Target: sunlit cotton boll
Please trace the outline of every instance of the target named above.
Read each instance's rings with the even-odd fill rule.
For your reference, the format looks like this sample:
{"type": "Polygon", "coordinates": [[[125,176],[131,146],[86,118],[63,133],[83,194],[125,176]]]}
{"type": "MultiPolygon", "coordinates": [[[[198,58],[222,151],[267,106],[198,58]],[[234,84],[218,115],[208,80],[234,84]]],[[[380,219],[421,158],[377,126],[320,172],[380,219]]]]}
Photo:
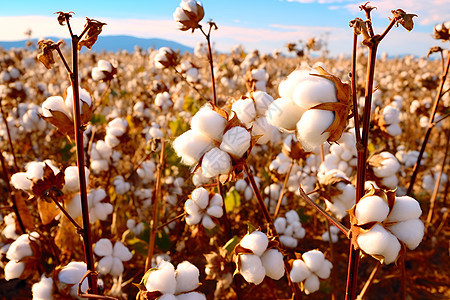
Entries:
{"type": "Polygon", "coordinates": [[[145,284],[147,291],[158,291],[164,294],[174,294],[176,288],[177,282],[175,276],[175,270],[173,265],[169,262],[165,261],[161,261],[158,265],[155,270],[150,273],[145,284]]]}
{"type": "Polygon", "coordinates": [[[213,144],[212,140],[203,134],[199,132],[195,131],[191,129],[187,131],[175,139],[173,143],[173,147],[179,157],[181,157],[183,163],[187,165],[193,165],[197,163],[204,154],[208,151],[213,148],[213,144]]]}
{"type": "MultiPolygon", "coordinates": [[[[80,187],[79,186],[79,171],[77,166],[70,166],[65,169],[64,173],[64,177],[65,183],[62,191],[65,193],[71,193],[78,192],[80,187]]],[[[89,184],[89,174],[90,174],[89,170],[85,167],[84,171],[85,171],[86,182],[86,186],[90,185],[89,184]]]]}
{"type": "Polygon", "coordinates": [[[229,154],[216,147],[215,147],[210,150],[204,154],[202,162],[202,170],[204,177],[212,177],[216,176],[220,174],[228,174],[231,170],[232,167],[231,162],[231,158],[229,154]]]}
{"type": "Polygon", "coordinates": [[[333,102],[337,102],[336,93],[336,88],[332,81],[317,76],[309,75],[296,86],[292,93],[292,99],[297,105],[306,109],[321,103],[333,102]]]}
{"type": "Polygon", "coordinates": [[[371,222],[381,222],[385,220],[389,213],[389,208],[386,202],[380,197],[375,195],[371,196],[364,197],[360,200],[356,206],[355,213],[356,219],[358,220],[358,224],[363,224],[371,222]]]}
{"type": "Polygon", "coordinates": [[[117,194],[122,195],[126,193],[130,190],[131,186],[132,185],[128,182],[125,182],[123,176],[119,175],[114,178],[113,183],[115,190],[117,194]]]}
{"type": "Polygon", "coordinates": [[[296,125],[302,115],[305,111],[305,109],[297,105],[289,98],[278,98],[269,105],[266,112],[266,116],[268,123],[282,130],[287,131],[292,131],[296,129],[296,125]]]}
{"type": "Polygon", "coordinates": [[[244,278],[247,282],[256,284],[257,285],[261,283],[266,275],[266,271],[263,265],[259,256],[250,254],[243,254],[239,256],[240,268],[239,272],[244,278]]]}
{"type": "MultiPolygon", "coordinates": [[[[58,274],[58,280],[62,283],[64,283],[72,286],[70,290],[70,295],[75,298],[80,299],[83,298],[77,297],[78,293],[79,283],[81,279],[85,274],[87,270],[86,264],[83,262],[70,262],[68,265],[64,266],[58,274]]],[[[84,280],[81,286],[81,291],[86,292],[88,288],[88,284],[87,280],[84,280]]]]}
{"type": "Polygon", "coordinates": [[[107,239],[100,239],[96,244],[94,248],[94,253],[99,256],[103,256],[98,263],[97,268],[102,275],[110,274],[116,277],[120,276],[124,270],[123,263],[121,262],[126,262],[132,258],[132,253],[119,241],[116,242],[113,248],[111,241],[107,239]]]}
{"type": "Polygon", "coordinates": [[[168,92],[164,92],[162,93],[158,93],[155,98],[154,102],[156,106],[160,107],[162,111],[164,111],[168,110],[169,107],[173,106],[173,102],[171,100],[170,96],[168,92]]]}
{"type": "MultiPolygon", "coordinates": [[[[86,103],[90,108],[92,104],[90,95],[85,89],[79,88],[79,97],[80,113],[82,114],[84,113],[83,108],[83,103],[86,103]]],[[[65,104],[67,112],[72,116],[73,116],[74,104],[73,95],[73,91],[72,86],[69,86],[66,90],[67,96],[65,100],[65,104]]]]}
{"type": "Polygon", "coordinates": [[[284,274],[285,272],[283,258],[283,254],[279,251],[276,249],[270,249],[266,251],[265,251],[263,255],[261,257],[261,261],[263,266],[265,270],[265,274],[269,277],[276,280],[280,279],[284,274]]]}
{"type": "Polygon", "coordinates": [[[176,274],[176,284],[175,293],[177,294],[182,293],[196,289],[199,285],[199,271],[197,267],[188,261],[185,261],[177,265],[176,274]]]}
{"type": "Polygon", "coordinates": [[[53,279],[50,277],[45,277],[45,274],[42,274],[41,279],[40,281],[33,284],[32,286],[32,290],[33,300],[46,300],[53,299],[53,289],[54,291],[53,283],[53,279]]]}
{"type": "Polygon", "coordinates": [[[300,120],[297,124],[297,139],[301,142],[304,149],[310,151],[314,149],[319,146],[327,140],[330,134],[329,132],[325,132],[334,121],[334,112],[317,109],[310,109],[305,112],[300,120]]]}
{"type": "Polygon", "coordinates": [[[272,128],[273,126],[268,123],[266,117],[260,117],[253,122],[252,133],[253,136],[260,136],[257,141],[258,144],[265,144],[271,140],[272,134],[272,128]]]}
{"type": "Polygon", "coordinates": [[[246,125],[247,127],[251,126],[251,122],[255,119],[256,115],[256,111],[254,101],[250,98],[246,98],[244,99],[240,99],[233,103],[232,106],[231,110],[235,112],[240,121],[246,125]]]}
{"type": "Polygon", "coordinates": [[[250,146],[251,140],[251,136],[249,132],[244,128],[239,126],[235,126],[226,131],[223,136],[222,141],[220,145],[220,149],[230,154],[235,158],[240,158],[246,153],[250,146]]]}
{"type": "Polygon", "coordinates": [[[260,231],[255,231],[251,233],[246,235],[242,238],[242,239],[240,243],[241,246],[252,251],[255,255],[260,256],[263,254],[266,249],[268,245],[268,239],[267,235],[260,231]]]}
{"type": "Polygon", "coordinates": [[[397,258],[401,247],[400,243],[396,237],[391,233],[387,231],[384,227],[377,223],[372,229],[367,232],[361,233],[357,238],[357,242],[360,248],[365,252],[369,254],[374,255],[382,256],[386,265],[394,262],[397,258]]]}
{"type": "Polygon", "coordinates": [[[212,105],[208,103],[201,107],[199,111],[192,117],[191,124],[191,129],[202,133],[212,139],[217,141],[221,141],[223,134],[225,128],[227,123],[227,120],[216,112],[213,109],[212,105]]]}
{"type": "Polygon", "coordinates": [[[21,276],[25,269],[25,263],[23,262],[19,262],[12,260],[7,263],[4,268],[5,280],[8,281],[12,279],[19,278],[21,276]]]}

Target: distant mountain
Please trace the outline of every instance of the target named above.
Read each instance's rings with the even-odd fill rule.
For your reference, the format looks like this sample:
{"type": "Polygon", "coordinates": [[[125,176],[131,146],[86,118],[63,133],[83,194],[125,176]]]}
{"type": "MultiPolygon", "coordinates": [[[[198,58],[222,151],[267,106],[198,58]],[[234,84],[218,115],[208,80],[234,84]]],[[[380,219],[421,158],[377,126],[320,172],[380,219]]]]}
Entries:
{"type": "MultiPolygon", "coordinates": [[[[162,47],[168,47],[174,50],[178,49],[181,53],[188,52],[193,52],[193,48],[184,45],[173,41],[155,38],[140,38],[124,35],[113,35],[109,36],[100,36],[91,51],[99,52],[104,51],[102,50],[115,52],[119,50],[125,50],[130,52],[134,52],[134,47],[137,46],[145,50],[149,48],[158,49],[162,47]]],[[[25,47],[27,40],[23,40],[19,41],[0,41],[0,47],[5,49],[25,47]]],[[[56,42],[61,39],[56,37],[48,37],[56,42]]],[[[64,39],[66,43],[70,45],[70,39],[64,39]]],[[[33,43],[37,43],[37,39],[33,39],[33,43]]]]}

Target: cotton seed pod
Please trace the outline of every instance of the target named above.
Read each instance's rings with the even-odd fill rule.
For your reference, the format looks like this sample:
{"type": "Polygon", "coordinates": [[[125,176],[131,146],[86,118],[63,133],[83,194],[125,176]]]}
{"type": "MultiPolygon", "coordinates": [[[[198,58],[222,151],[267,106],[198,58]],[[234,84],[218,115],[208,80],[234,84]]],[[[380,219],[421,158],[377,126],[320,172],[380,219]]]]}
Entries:
{"type": "Polygon", "coordinates": [[[417,219],[421,216],[422,212],[419,202],[415,199],[409,196],[404,196],[400,197],[395,197],[394,205],[390,212],[388,218],[387,216],[386,222],[399,222],[408,220],[413,219],[417,219]]]}
{"type": "Polygon", "coordinates": [[[235,101],[232,105],[231,110],[236,113],[238,119],[248,127],[252,126],[251,125],[251,123],[256,117],[256,110],[254,101],[250,98],[245,97],[235,101]]]}
{"type": "Polygon", "coordinates": [[[176,271],[175,270],[176,276],[176,284],[175,293],[177,294],[189,291],[196,289],[199,285],[199,271],[197,267],[188,261],[184,261],[178,265],[176,271]]]}
{"type": "Polygon", "coordinates": [[[178,63],[178,56],[176,52],[175,52],[171,49],[167,47],[161,47],[158,51],[154,58],[155,67],[159,69],[162,69],[171,67],[175,67],[178,63]]]}
{"type": "Polygon", "coordinates": [[[244,128],[239,126],[235,126],[226,131],[223,136],[222,141],[220,145],[220,149],[228,153],[237,159],[242,157],[248,150],[250,146],[251,142],[251,136],[249,132],[244,128]]]}
{"type": "Polygon", "coordinates": [[[269,105],[274,101],[273,97],[268,94],[268,93],[261,91],[256,91],[251,93],[251,98],[255,99],[254,100],[257,115],[265,115],[269,105]]]}
{"type": "Polygon", "coordinates": [[[173,17],[176,22],[180,23],[180,30],[185,31],[191,29],[193,31],[197,28],[199,28],[199,22],[203,19],[204,15],[204,10],[202,5],[200,1],[190,0],[182,0],[179,8],[178,6],[173,14],[173,17]]]}
{"type": "Polygon", "coordinates": [[[240,246],[247,249],[251,250],[255,255],[260,256],[262,255],[267,248],[269,241],[267,235],[260,231],[255,231],[253,232],[245,235],[240,242],[240,246]]]}
{"type": "Polygon", "coordinates": [[[389,232],[380,224],[375,224],[369,231],[360,233],[356,239],[359,246],[363,251],[371,255],[382,263],[384,262],[386,265],[396,261],[398,257],[399,253],[401,249],[401,245],[397,238],[393,234],[389,232]]]}
{"type": "Polygon", "coordinates": [[[358,224],[363,224],[371,222],[381,222],[385,220],[389,213],[389,207],[385,200],[378,196],[374,195],[375,196],[366,196],[361,199],[356,206],[355,213],[356,219],[358,220],[358,224]]]}
{"type": "Polygon", "coordinates": [[[303,281],[307,278],[311,276],[311,272],[304,261],[300,259],[296,259],[298,260],[294,260],[290,274],[290,275],[292,282],[298,283],[303,281]]]}
{"type": "Polygon", "coordinates": [[[307,252],[305,252],[302,256],[302,258],[308,268],[311,272],[316,272],[320,270],[325,260],[324,254],[321,251],[317,250],[311,250],[307,252]]]}
{"type": "Polygon", "coordinates": [[[299,106],[305,109],[312,107],[321,103],[337,102],[338,100],[336,97],[336,90],[335,86],[332,81],[327,79],[311,75],[310,75],[300,82],[298,84],[293,91],[292,96],[293,101],[299,106]]]}
{"type": "Polygon", "coordinates": [[[196,189],[191,193],[191,199],[197,204],[200,209],[206,209],[207,205],[208,207],[209,199],[209,193],[205,188],[201,187],[196,189]]]}
{"type": "Polygon", "coordinates": [[[266,276],[267,276],[273,279],[277,280],[284,276],[285,270],[284,268],[283,255],[279,250],[275,249],[270,249],[266,251],[265,251],[261,257],[261,261],[263,266],[265,269],[266,276]]]}
{"type": "Polygon", "coordinates": [[[53,280],[50,276],[49,278],[45,277],[45,274],[42,274],[40,281],[32,285],[32,291],[33,299],[37,300],[52,299],[53,299],[53,291],[54,289],[53,284],[53,280]]]}
{"type": "MultiPolygon", "coordinates": [[[[178,300],[206,300],[206,296],[204,294],[197,292],[191,292],[189,293],[185,293],[177,295],[175,299],[178,300]]],[[[160,298],[158,298],[162,300],[164,299],[160,298]]]]}
{"type": "Polygon", "coordinates": [[[396,223],[388,227],[389,230],[401,241],[411,250],[414,250],[419,245],[423,238],[425,229],[423,222],[419,219],[412,219],[396,223]]]}
{"type": "Polygon", "coordinates": [[[231,158],[229,154],[222,150],[216,147],[215,147],[210,150],[204,154],[201,165],[202,165],[202,172],[203,176],[208,177],[214,177],[220,174],[226,175],[231,171],[232,167],[231,158]]]}
{"type": "Polygon", "coordinates": [[[169,262],[161,261],[158,265],[156,269],[151,271],[149,275],[145,284],[146,289],[151,292],[154,291],[158,291],[164,294],[174,294],[176,289],[177,283],[175,276],[175,270],[173,265],[169,262]]]}
{"type": "Polygon", "coordinates": [[[204,135],[200,133],[193,130],[189,130],[184,133],[175,139],[173,143],[173,147],[176,152],[178,156],[182,158],[182,162],[187,165],[193,165],[197,163],[203,155],[208,151],[213,148],[213,144],[211,139],[204,135]]]}
{"type": "Polygon", "coordinates": [[[113,253],[113,246],[110,240],[105,238],[98,240],[94,248],[94,253],[99,256],[111,256],[113,253]]]}
{"type": "Polygon", "coordinates": [[[266,275],[266,271],[263,265],[259,256],[251,254],[240,254],[239,257],[239,262],[240,266],[239,268],[239,272],[244,278],[247,282],[256,284],[257,285],[261,283],[266,275]]]}
{"type": "Polygon", "coordinates": [[[320,282],[318,276],[317,276],[313,274],[307,278],[306,279],[304,283],[305,294],[307,294],[307,295],[315,292],[319,290],[320,286],[320,282]]]}
{"type": "Polygon", "coordinates": [[[330,133],[326,131],[333,123],[335,117],[333,112],[324,110],[316,109],[310,109],[305,112],[296,126],[296,133],[297,138],[301,143],[305,150],[310,151],[316,148],[329,139],[330,133]]]}

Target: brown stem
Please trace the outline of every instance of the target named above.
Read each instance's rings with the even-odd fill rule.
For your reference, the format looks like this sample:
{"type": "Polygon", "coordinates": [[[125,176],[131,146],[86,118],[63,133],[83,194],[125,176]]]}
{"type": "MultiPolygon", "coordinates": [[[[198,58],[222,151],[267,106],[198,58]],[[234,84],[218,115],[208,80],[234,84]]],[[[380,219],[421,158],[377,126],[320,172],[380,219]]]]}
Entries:
{"type": "Polygon", "coordinates": [[[354,33],[353,39],[352,58],[351,85],[352,92],[353,114],[355,130],[355,134],[357,146],[361,144],[360,128],[358,109],[359,108],[357,98],[357,93],[356,82],[357,84],[356,71],[357,47],[358,35],[354,33]]]}
{"type": "Polygon", "coordinates": [[[58,200],[51,196],[47,197],[50,198],[58,207],[61,211],[75,227],[76,228],[78,233],[82,233],[83,232],[83,228],[74,220],[66,210],[59,202],[58,200]]]}
{"type": "Polygon", "coordinates": [[[374,268],[369,276],[369,277],[361,291],[357,298],[359,300],[365,299],[364,298],[364,297],[369,288],[372,284],[376,276],[376,275],[381,268],[382,264],[378,262],[377,261],[375,268],[374,268]]]}
{"type": "Polygon", "coordinates": [[[91,227],[89,219],[89,208],[87,196],[87,191],[85,169],[85,165],[83,143],[83,131],[81,122],[80,109],[78,73],[78,47],[79,37],[72,35],[69,19],[66,15],[66,20],[72,39],[72,63],[73,73],[69,73],[72,86],[74,106],[73,105],[74,126],[76,146],[77,162],[79,179],[81,202],[83,225],[83,236],[85,259],[87,265],[87,269],[92,272],[88,279],[89,287],[91,294],[97,294],[97,277],[95,271],[95,262],[93,254],[92,244],[91,227]]]}
{"type": "Polygon", "coordinates": [[[211,76],[211,80],[213,97],[213,104],[216,105],[217,105],[217,101],[215,85],[214,69],[213,62],[212,50],[211,46],[210,37],[211,30],[213,26],[210,22],[210,27],[207,35],[203,30],[202,27],[199,27],[201,31],[204,35],[207,41],[208,51],[208,59],[210,67],[211,76]]]}
{"type": "Polygon", "coordinates": [[[157,167],[157,173],[155,190],[153,200],[154,198],[153,205],[153,215],[152,220],[150,224],[150,234],[148,251],[147,256],[145,263],[145,272],[151,267],[151,262],[154,252],[156,236],[158,229],[157,222],[158,224],[158,208],[160,200],[161,195],[161,191],[162,171],[164,167],[165,159],[165,141],[163,138],[161,141],[161,147],[160,158],[159,163],[157,167]]]}
{"type": "Polygon", "coordinates": [[[182,213],[168,221],[158,226],[157,229],[158,231],[162,229],[166,226],[172,223],[173,222],[177,221],[177,220],[182,218],[183,217],[188,213],[184,212],[182,213]]]}
{"type": "Polygon", "coordinates": [[[407,190],[407,195],[411,195],[413,188],[419,169],[421,161],[423,157],[424,152],[433,127],[432,124],[438,108],[439,102],[441,98],[443,89],[448,73],[450,65],[450,55],[447,55],[447,62],[443,73],[442,74],[441,82],[435,99],[431,114],[430,114],[428,127],[424,137],[417,161],[414,167],[411,177],[409,186],[407,190]]]}
{"type": "Polygon", "coordinates": [[[191,83],[184,77],[182,73],[181,73],[174,67],[172,67],[176,74],[185,82],[194,90],[197,92],[197,93],[204,101],[208,102],[209,100],[204,97],[204,95],[191,83]]]}
{"type": "Polygon", "coordinates": [[[291,160],[291,162],[287,173],[284,180],[282,189],[281,190],[277,203],[273,218],[274,219],[276,219],[278,214],[281,207],[282,199],[283,199],[287,184],[288,181],[294,164],[294,160],[291,160]]]}
{"type": "Polygon", "coordinates": [[[67,62],[65,58],[60,49],[58,44],[56,44],[56,48],[57,52],[59,55],[68,73],[72,73],[72,71],[67,62]]]}
{"type": "Polygon", "coordinates": [[[1,98],[0,99],[0,108],[4,123],[5,123],[5,126],[8,138],[9,145],[11,153],[13,157],[13,159],[15,170],[19,170],[15,153],[14,149],[10,132],[9,126],[6,115],[5,111],[4,111],[1,98]]]}

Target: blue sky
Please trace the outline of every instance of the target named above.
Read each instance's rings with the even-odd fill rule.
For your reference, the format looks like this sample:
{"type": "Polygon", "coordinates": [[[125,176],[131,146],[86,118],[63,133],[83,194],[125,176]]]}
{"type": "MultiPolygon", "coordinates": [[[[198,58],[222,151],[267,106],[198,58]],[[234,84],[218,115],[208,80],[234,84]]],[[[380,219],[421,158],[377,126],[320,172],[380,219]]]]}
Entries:
{"type": "MultiPolygon", "coordinates": [[[[350,54],[352,33],[347,23],[356,17],[364,18],[364,14],[357,7],[364,2],[344,0],[222,0],[204,0],[205,20],[213,19],[220,28],[212,36],[216,49],[227,52],[233,45],[242,44],[247,52],[254,49],[269,53],[275,49],[282,48],[289,42],[304,41],[312,37],[326,38],[331,54],[350,54]]],[[[75,12],[74,27],[82,28],[85,16],[108,23],[104,30],[104,35],[125,34],[148,38],[153,37],[170,39],[191,46],[204,40],[200,33],[180,32],[172,18],[172,13],[179,4],[180,0],[140,1],[63,1],[27,1],[9,1],[0,12],[0,28],[10,28],[0,31],[0,40],[19,40],[25,37],[23,33],[29,28],[33,30],[33,37],[39,38],[49,36],[67,37],[66,32],[58,24],[53,13],[60,10],[75,12]]],[[[394,28],[382,45],[379,51],[387,51],[390,55],[405,54],[426,55],[429,47],[441,44],[431,38],[433,25],[447,21],[450,14],[450,0],[413,0],[405,1],[381,0],[370,4],[379,8],[372,13],[375,30],[380,33],[388,23],[391,9],[402,8],[409,13],[415,13],[420,16],[414,19],[416,24],[413,32],[407,32],[402,28],[394,28]]]]}

